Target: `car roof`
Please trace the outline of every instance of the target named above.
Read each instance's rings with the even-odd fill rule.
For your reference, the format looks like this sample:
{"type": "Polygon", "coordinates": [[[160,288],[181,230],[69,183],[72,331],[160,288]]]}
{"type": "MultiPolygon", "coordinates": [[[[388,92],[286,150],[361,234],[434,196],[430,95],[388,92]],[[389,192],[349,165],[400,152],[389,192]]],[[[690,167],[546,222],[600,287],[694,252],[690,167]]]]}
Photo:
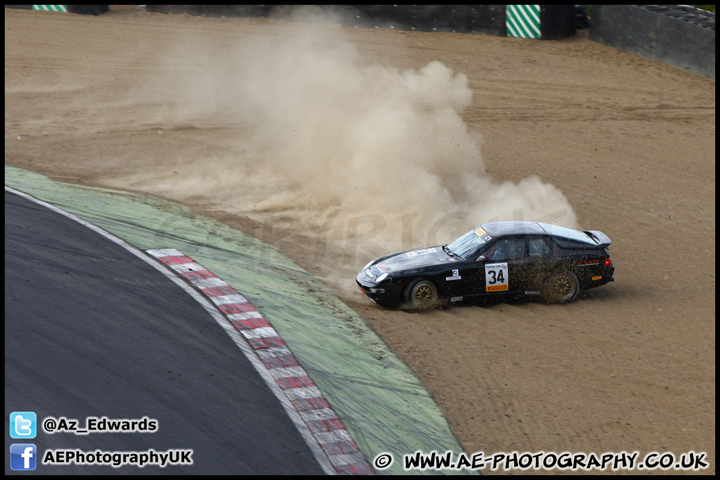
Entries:
{"type": "Polygon", "coordinates": [[[537,222],[523,221],[502,221],[500,222],[494,222],[483,224],[481,227],[489,234],[494,237],[510,235],[533,234],[541,234],[545,236],[546,232],[537,222]]]}

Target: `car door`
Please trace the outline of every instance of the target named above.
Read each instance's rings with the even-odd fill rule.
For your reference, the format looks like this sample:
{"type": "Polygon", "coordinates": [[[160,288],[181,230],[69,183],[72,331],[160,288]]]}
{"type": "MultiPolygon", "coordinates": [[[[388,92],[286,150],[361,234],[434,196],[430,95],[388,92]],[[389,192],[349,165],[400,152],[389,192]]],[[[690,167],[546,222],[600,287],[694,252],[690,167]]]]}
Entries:
{"type": "Polygon", "coordinates": [[[480,283],[480,289],[479,294],[499,294],[522,291],[524,287],[524,264],[526,257],[526,242],[525,235],[500,239],[486,249],[483,254],[485,259],[481,266],[480,274],[484,277],[480,283]]]}
{"type": "Polygon", "coordinates": [[[479,255],[479,253],[471,256],[470,260],[463,262],[459,267],[457,273],[463,278],[458,281],[452,281],[451,289],[447,290],[450,294],[451,299],[458,299],[466,297],[473,296],[480,294],[484,291],[484,284],[485,280],[484,271],[484,262],[476,262],[476,259],[479,255]]]}

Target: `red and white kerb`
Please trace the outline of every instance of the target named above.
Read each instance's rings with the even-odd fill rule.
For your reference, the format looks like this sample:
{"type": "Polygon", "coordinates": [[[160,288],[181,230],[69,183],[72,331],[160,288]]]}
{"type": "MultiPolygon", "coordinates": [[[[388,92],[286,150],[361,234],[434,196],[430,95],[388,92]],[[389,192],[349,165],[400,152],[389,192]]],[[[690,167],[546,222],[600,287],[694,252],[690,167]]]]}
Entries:
{"type": "Polygon", "coordinates": [[[338,474],[375,474],[372,469],[329,404],[277,332],[255,307],[242,295],[207,269],[175,249],[155,249],[145,251],[178,273],[203,293],[228,319],[237,330],[243,335],[302,418],[327,455],[338,474]]]}

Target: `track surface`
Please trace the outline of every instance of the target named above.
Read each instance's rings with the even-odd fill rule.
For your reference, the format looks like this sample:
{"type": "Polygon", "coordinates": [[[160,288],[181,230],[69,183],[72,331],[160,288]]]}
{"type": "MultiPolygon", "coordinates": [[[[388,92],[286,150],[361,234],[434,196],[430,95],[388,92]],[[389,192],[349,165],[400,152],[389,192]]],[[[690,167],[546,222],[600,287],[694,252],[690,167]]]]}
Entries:
{"type": "MultiPolygon", "coordinates": [[[[151,266],[87,228],[44,207],[5,192],[5,405],[14,410],[35,411],[39,420],[48,416],[78,419],[83,426],[85,416],[137,419],[147,416],[158,421],[157,433],[96,433],[85,436],[57,433],[51,436],[40,433],[34,442],[42,454],[47,448],[78,448],[88,451],[128,451],[193,449],[193,466],[143,467],[124,466],[118,473],[173,474],[322,474],[322,470],[274,395],[234,343],[199,304],[151,266]]],[[[47,467],[38,464],[37,473],[97,474],[115,472],[111,466],[81,466],[47,467]]],[[[12,441],[6,437],[6,452],[12,441]]]]}
{"type": "MultiPolygon", "coordinates": [[[[705,473],[715,473],[715,81],[588,42],[586,30],[574,38],[551,42],[472,35],[343,28],[344,34],[364,58],[397,69],[419,69],[434,59],[467,76],[474,100],[461,114],[469,130],[483,135],[482,153],[487,173],[497,180],[517,182],[533,174],[563,191],[583,228],[602,230],[610,236],[617,282],[581,296],[576,303],[562,307],[537,304],[471,306],[418,315],[382,310],[339,286],[337,290],[417,374],[437,400],[466,451],[641,451],[707,451],[711,466],[705,473]]],[[[274,244],[310,272],[323,276],[340,271],[350,287],[354,273],[373,257],[367,251],[339,252],[278,223],[283,211],[262,212],[252,221],[228,203],[249,194],[263,195],[262,181],[241,170],[239,177],[255,182],[253,191],[232,184],[226,170],[214,174],[212,166],[226,156],[243,154],[243,129],[221,117],[191,116],[172,103],[179,80],[232,78],[240,69],[225,71],[223,52],[237,44],[285,36],[288,25],[263,19],[215,19],[155,14],[119,7],[102,16],[87,18],[5,10],[6,162],[73,182],[131,189],[169,197],[274,244]],[[187,178],[215,178],[216,188],[189,189],[187,178]],[[196,52],[216,52],[218,57],[198,57],[196,52]],[[176,55],[168,62],[162,55],[169,51],[176,55]]],[[[277,192],[276,184],[264,186],[267,196],[277,192]]],[[[228,81],[218,98],[236,86],[228,81]]],[[[398,180],[398,191],[414,188],[398,180]]],[[[318,192],[328,183],[316,182],[318,192]]]]}

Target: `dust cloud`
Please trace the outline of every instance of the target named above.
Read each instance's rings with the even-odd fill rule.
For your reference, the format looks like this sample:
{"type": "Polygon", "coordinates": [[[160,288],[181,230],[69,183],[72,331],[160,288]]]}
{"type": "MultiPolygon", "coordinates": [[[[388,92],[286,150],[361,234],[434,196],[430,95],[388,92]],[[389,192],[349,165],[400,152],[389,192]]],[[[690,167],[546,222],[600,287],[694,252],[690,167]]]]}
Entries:
{"type": "Polygon", "coordinates": [[[204,48],[202,42],[178,39],[174,53],[163,56],[165,66],[181,63],[193,72],[163,83],[163,94],[172,105],[158,113],[158,121],[230,128],[226,139],[226,152],[209,154],[210,163],[189,161],[176,165],[179,175],[133,180],[167,196],[204,196],[218,208],[321,240],[344,252],[342,275],[353,278],[356,271],[372,258],[395,251],[449,242],[482,222],[501,220],[535,220],[576,227],[576,214],[560,190],[532,175],[516,184],[491,178],[485,172],[480,150],[482,140],[478,134],[469,131],[460,114],[473,100],[467,77],[435,60],[418,69],[404,70],[376,64],[363,58],[355,47],[344,38],[342,29],[324,19],[321,25],[311,22],[286,22],[281,30],[255,31],[239,40],[228,39],[223,48],[204,48]]]}

